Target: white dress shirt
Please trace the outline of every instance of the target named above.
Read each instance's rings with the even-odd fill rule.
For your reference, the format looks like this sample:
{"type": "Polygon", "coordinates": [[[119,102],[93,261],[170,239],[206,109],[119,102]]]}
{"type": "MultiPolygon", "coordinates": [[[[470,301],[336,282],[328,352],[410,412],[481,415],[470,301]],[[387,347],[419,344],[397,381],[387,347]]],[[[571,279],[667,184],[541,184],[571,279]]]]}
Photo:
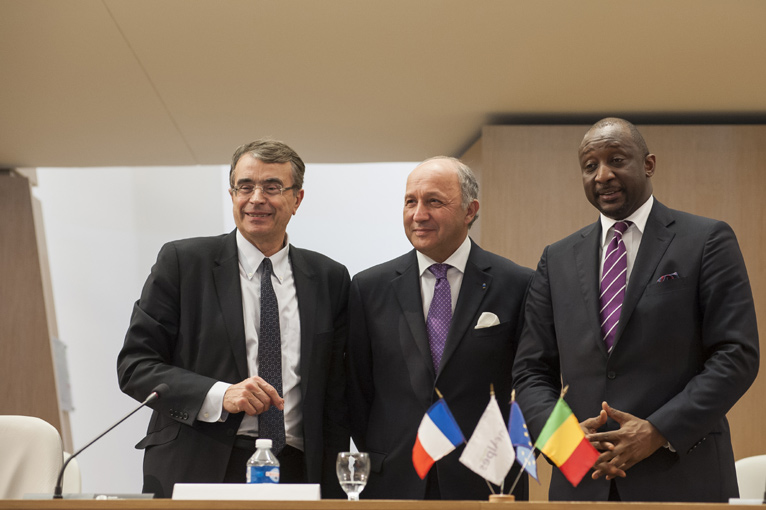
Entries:
{"type": "MultiPolygon", "coordinates": [[[[471,247],[471,241],[467,235],[463,242],[453,254],[442,263],[451,265],[447,272],[447,279],[450,285],[451,295],[451,302],[452,312],[454,312],[471,247]]],[[[434,294],[434,290],[436,282],[436,277],[427,269],[432,265],[438,263],[429,257],[418,251],[416,251],[419,269],[421,294],[425,319],[427,320],[428,313],[434,294]]]]}
{"type": "Polygon", "coordinates": [[[603,275],[603,269],[605,258],[606,250],[614,235],[614,224],[620,221],[631,221],[632,223],[622,237],[626,249],[627,263],[626,282],[630,283],[630,277],[648,217],[651,211],[654,200],[653,196],[650,196],[645,203],[638,208],[635,212],[628,217],[622,220],[615,220],[607,217],[601,214],[600,219],[602,228],[601,235],[601,248],[600,259],[599,282],[603,275]]]}
{"type": "MultiPolygon", "coordinates": [[[[299,310],[294,278],[289,258],[289,243],[286,239],[285,247],[270,257],[273,268],[272,282],[279,308],[281,343],[283,397],[285,401],[284,411],[286,443],[303,451],[302,415],[299,366],[300,366],[300,325],[299,310]]],[[[248,376],[258,376],[258,334],[260,327],[260,294],[263,254],[237,231],[236,236],[237,242],[247,356],[248,376]]],[[[223,395],[232,382],[217,382],[209,392],[197,418],[204,422],[224,421],[229,416],[223,409],[223,395]]],[[[238,430],[239,435],[258,436],[258,417],[245,415],[238,430]]]]}

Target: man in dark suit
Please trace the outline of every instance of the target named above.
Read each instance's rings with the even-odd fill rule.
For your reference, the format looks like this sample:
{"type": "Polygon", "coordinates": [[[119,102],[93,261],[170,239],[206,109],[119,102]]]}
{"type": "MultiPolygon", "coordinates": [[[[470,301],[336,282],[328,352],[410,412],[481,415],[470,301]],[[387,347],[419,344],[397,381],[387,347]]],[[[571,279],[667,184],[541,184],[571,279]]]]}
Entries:
{"type": "Polygon", "coordinates": [[[570,388],[565,398],[578,418],[591,443],[602,452],[591,475],[574,488],[555,469],[550,488],[551,500],[695,501],[720,503],[738,495],[730,433],[725,414],[752,384],[758,369],[759,346],[754,307],[747,273],[734,233],[727,224],[667,208],[652,197],[652,180],[656,161],[636,128],[624,119],[607,118],[595,124],[585,135],[578,152],[586,198],[602,213],[597,222],[545,248],[527,298],[524,329],[514,367],[518,399],[533,435],[539,434],[560,393],[562,383],[570,388]]]}
{"type": "Polygon", "coordinates": [[[289,245],[285,228],[303,200],[304,164],[296,152],[281,142],[262,140],[238,147],[231,162],[230,183],[236,230],[226,235],[169,242],[162,249],[135,307],[117,366],[121,390],[141,401],[160,383],[167,383],[170,389],[154,404],[147,435],[136,447],[144,449],[144,491],[170,498],[174,483],[245,482],[246,462],[255,450],[255,437],[270,438],[281,465],[281,482],[322,483],[322,496],[342,496],[334,471],[336,452],[349,449],[349,437],[344,390],[343,349],[346,341],[349,276],[345,266],[317,253],[289,245]]]}
{"type": "MultiPolygon", "coordinates": [[[[423,162],[408,176],[404,204],[404,228],[415,250],[400,257],[357,274],[352,281],[349,306],[350,325],[347,358],[349,369],[349,405],[353,439],[360,450],[369,452],[372,468],[363,496],[367,498],[436,499],[487,499],[490,491],[485,481],[459,462],[462,446],[434,464],[425,480],[420,479],[412,464],[412,451],[420,422],[431,404],[437,400],[436,387],[440,390],[463,433],[470,437],[488,402],[490,387],[493,383],[502,412],[507,416],[512,386],[510,370],[520,329],[524,298],[533,271],[484,250],[470,240],[467,233],[479,210],[478,185],[470,169],[454,158],[437,157],[423,162]]],[[[527,499],[527,481],[525,475],[515,492],[519,499],[527,499]]],[[[515,465],[504,488],[508,490],[519,469],[515,465]]]]}

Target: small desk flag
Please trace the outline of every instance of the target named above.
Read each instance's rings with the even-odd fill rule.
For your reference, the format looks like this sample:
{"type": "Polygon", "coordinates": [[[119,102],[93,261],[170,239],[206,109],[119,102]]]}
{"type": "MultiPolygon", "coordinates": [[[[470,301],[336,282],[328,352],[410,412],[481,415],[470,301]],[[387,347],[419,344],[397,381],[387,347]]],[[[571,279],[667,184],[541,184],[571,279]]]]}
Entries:
{"type": "Polygon", "coordinates": [[[577,419],[563,398],[559,398],[553,410],[536,441],[535,446],[558,466],[562,473],[572,485],[576,487],[585,475],[593,466],[599,456],[598,452],[585,437],[577,419]]]}
{"type": "Polygon", "coordinates": [[[498,404],[493,392],[489,403],[478,423],[459,460],[462,463],[485,479],[497,485],[501,485],[512,466],[515,456],[507,428],[498,404]]]}
{"type": "Polygon", "coordinates": [[[518,403],[514,400],[511,404],[511,408],[508,428],[511,441],[516,450],[516,461],[536,480],[538,480],[534,450],[524,418],[518,403]]]}
{"type": "Polygon", "coordinates": [[[452,451],[459,445],[465,442],[464,436],[448,408],[444,399],[440,397],[428,410],[420,424],[412,455],[413,465],[420,478],[424,480],[433,463],[452,451]]]}

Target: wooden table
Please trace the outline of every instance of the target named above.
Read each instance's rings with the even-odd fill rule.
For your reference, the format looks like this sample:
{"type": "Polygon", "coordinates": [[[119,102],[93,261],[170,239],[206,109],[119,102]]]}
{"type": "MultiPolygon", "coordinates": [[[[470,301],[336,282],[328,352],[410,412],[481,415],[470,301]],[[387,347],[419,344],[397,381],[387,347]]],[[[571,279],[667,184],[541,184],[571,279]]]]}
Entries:
{"type": "Polygon", "coordinates": [[[344,510],[496,510],[500,507],[513,508],[513,510],[651,510],[718,510],[751,509],[755,507],[745,505],[682,503],[551,502],[530,502],[492,503],[485,501],[428,501],[406,500],[365,500],[354,502],[339,500],[305,501],[177,501],[165,499],[133,500],[0,500],[0,510],[333,510],[337,509],[344,510]]]}

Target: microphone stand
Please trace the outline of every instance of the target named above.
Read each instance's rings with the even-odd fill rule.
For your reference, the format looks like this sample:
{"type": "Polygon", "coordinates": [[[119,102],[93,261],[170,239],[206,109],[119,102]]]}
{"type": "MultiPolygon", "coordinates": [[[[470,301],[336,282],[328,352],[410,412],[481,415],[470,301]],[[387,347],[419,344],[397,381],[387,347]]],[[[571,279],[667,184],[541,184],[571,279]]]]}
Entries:
{"type": "Polygon", "coordinates": [[[64,472],[69,463],[78,455],[113,429],[141,409],[150,403],[158,399],[160,395],[159,390],[161,386],[166,386],[167,385],[160,385],[136,408],[90,442],[70,456],[63,465],[58,477],[56,486],[54,490],[53,499],[63,499],[63,489],[62,485],[64,472]]]}

